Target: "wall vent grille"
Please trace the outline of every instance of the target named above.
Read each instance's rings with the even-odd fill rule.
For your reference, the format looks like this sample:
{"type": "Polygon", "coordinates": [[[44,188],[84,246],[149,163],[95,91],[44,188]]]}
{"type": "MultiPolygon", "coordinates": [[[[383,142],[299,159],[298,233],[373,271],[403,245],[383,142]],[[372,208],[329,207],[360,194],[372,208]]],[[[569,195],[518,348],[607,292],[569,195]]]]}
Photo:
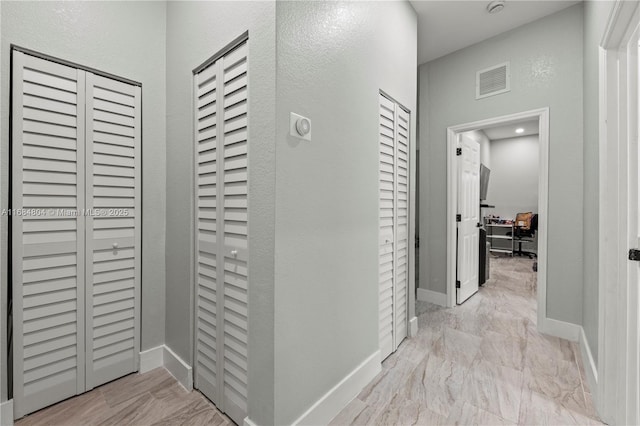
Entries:
{"type": "Polygon", "coordinates": [[[506,62],[478,71],[476,74],[476,99],[479,99],[500,94],[510,91],[510,62],[506,62]]]}

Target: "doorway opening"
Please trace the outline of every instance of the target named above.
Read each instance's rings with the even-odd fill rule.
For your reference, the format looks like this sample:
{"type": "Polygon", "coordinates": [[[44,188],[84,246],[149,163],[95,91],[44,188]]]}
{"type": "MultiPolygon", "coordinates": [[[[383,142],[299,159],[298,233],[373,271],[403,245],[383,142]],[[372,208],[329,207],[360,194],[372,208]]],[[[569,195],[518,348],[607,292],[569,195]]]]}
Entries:
{"type": "Polygon", "coordinates": [[[544,108],[455,126],[448,128],[447,149],[448,166],[447,187],[447,305],[451,307],[464,302],[474,294],[487,275],[491,276],[491,266],[487,267],[486,259],[493,257],[502,268],[524,270],[524,264],[531,264],[537,294],[537,322],[539,329],[546,317],[546,294],[548,171],[549,109],[544,108]],[[515,150],[522,151],[522,155],[532,157],[526,172],[528,176],[519,194],[515,194],[509,176],[515,173],[523,173],[521,162],[527,160],[522,158],[516,160],[513,156],[515,150]],[[491,141],[486,132],[492,135],[494,140],[503,142],[494,142],[495,171],[491,171],[491,141]],[[512,132],[517,139],[504,137],[508,131],[512,132]],[[481,244],[481,233],[487,239],[481,244]],[[465,148],[472,153],[465,155],[465,148]],[[520,133],[515,133],[515,129],[522,129],[520,133]],[[486,253],[481,259],[483,249],[486,253]],[[484,139],[482,145],[478,139],[484,139]]]}

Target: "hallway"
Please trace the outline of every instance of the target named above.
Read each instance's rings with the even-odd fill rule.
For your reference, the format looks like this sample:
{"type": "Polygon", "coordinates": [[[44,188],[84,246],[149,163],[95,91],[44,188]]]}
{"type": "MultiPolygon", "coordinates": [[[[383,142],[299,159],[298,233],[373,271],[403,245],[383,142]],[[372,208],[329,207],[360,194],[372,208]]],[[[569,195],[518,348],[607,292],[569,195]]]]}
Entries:
{"type": "Polygon", "coordinates": [[[353,425],[376,424],[382,425],[473,424],[599,424],[585,377],[578,345],[559,338],[541,335],[536,329],[536,275],[532,270],[533,260],[507,257],[491,258],[491,279],[463,305],[450,309],[418,301],[419,332],[415,338],[405,340],[398,350],[383,362],[382,371],[330,424],[336,425],[353,425]]]}

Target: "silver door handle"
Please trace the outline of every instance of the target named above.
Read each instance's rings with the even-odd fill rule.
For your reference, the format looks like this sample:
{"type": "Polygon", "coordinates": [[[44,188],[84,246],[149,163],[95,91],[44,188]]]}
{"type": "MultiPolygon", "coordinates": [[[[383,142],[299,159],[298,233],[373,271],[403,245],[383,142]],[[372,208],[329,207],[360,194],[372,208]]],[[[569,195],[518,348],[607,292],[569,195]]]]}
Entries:
{"type": "Polygon", "coordinates": [[[119,245],[117,242],[115,242],[112,244],[112,248],[115,250],[118,249],[119,245]]]}
{"type": "Polygon", "coordinates": [[[236,257],[238,253],[238,251],[236,250],[232,250],[231,253],[232,256],[236,257]]]}

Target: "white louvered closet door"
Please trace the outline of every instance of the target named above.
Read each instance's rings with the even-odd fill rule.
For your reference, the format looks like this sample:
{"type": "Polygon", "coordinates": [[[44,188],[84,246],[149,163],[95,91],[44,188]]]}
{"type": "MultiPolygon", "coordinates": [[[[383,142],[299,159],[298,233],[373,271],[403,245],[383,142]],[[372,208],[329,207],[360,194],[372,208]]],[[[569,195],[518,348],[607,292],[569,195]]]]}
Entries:
{"type": "Polygon", "coordinates": [[[86,207],[90,213],[86,219],[86,242],[87,246],[86,287],[87,314],[86,319],[86,372],[87,390],[137,370],[140,347],[139,337],[141,249],[141,155],[141,87],[87,73],[86,134],[86,207]]]}
{"type": "Polygon", "coordinates": [[[394,250],[396,205],[395,192],[396,183],[395,168],[396,161],[395,152],[396,148],[395,133],[395,104],[381,94],[380,98],[379,183],[379,343],[381,354],[383,360],[395,350],[394,341],[394,295],[395,265],[394,250]]]}
{"type": "Polygon", "coordinates": [[[16,214],[12,216],[12,253],[14,348],[14,411],[18,417],[79,393],[84,390],[84,252],[84,218],[56,214],[58,209],[80,210],[84,204],[84,73],[75,69],[13,51],[12,157],[12,207],[16,214]]]}
{"type": "Polygon", "coordinates": [[[12,112],[12,207],[18,215],[12,215],[12,278],[14,371],[13,386],[16,418],[85,391],[138,369],[139,344],[140,262],[140,154],[141,128],[140,87],[101,77],[89,72],[14,50],[12,76],[13,91],[12,112]]]}
{"type": "Polygon", "coordinates": [[[379,344],[382,360],[394,352],[407,335],[408,327],[408,275],[409,241],[408,237],[409,217],[409,113],[398,104],[380,93],[379,162],[379,344]]]}
{"type": "Polygon", "coordinates": [[[396,227],[395,256],[396,272],[394,301],[395,343],[396,348],[407,337],[408,325],[408,279],[409,273],[408,269],[409,249],[409,193],[408,189],[409,185],[409,114],[396,103],[396,116],[397,120],[396,135],[396,178],[397,182],[396,191],[396,227]]]}
{"type": "Polygon", "coordinates": [[[196,274],[196,386],[236,423],[242,423],[247,413],[248,331],[248,148],[247,112],[248,92],[247,84],[248,48],[246,39],[195,75],[196,148],[196,251],[197,255],[196,274]]]}

